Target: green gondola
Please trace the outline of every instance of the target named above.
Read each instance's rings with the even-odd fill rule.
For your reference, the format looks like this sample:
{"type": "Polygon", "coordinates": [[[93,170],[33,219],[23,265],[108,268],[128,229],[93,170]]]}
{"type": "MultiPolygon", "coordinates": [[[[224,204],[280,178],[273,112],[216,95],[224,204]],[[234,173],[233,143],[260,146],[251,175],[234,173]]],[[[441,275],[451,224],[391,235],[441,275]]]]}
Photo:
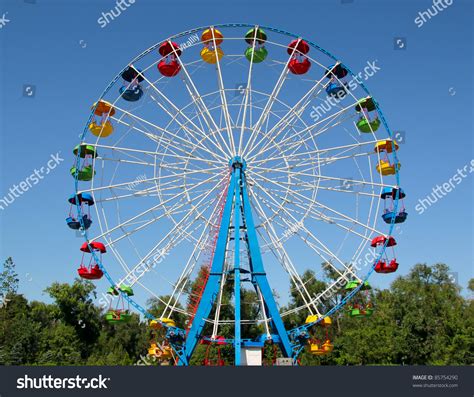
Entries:
{"type": "Polygon", "coordinates": [[[256,37],[258,43],[262,44],[267,40],[267,36],[263,29],[258,28],[256,32],[254,27],[247,32],[245,36],[245,40],[249,45],[253,45],[253,41],[256,37]]]}
{"type": "Polygon", "coordinates": [[[365,117],[361,117],[356,124],[359,131],[365,133],[369,133],[377,131],[380,126],[381,123],[379,119],[377,118],[371,121],[368,121],[365,117]]]}
{"type": "Polygon", "coordinates": [[[105,317],[106,321],[110,323],[124,323],[129,322],[132,316],[132,314],[128,312],[128,310],[124,311],[118,310],[110,310],[106,313],[105,317]]]}
{"type": "Polygon", "coordinates": [[[368,317],[372,316],[374,310],[372,307],[362,308],[364,309],[351,307],[351,308],[348,309],[349,315],[351,317],[359,318],[364,317],[368,317]]]}
{"type": "MultiPolygon", "coordinates": [[[[88,181],[92,180],[93,176],[95,175],[95,171],[93,169],[92,165],[89,165],[84,167],[78,171],[78,180],[83,181],[88,181]]],[[[76,176],[76,168],[74,165],[70,170],[71,175],[74,177],[76,176]]]]}
{"type": "Polygon", "coordinates": [[[365,109],[369,112],[370,112],[376,109],[375,103],[371,97],[367,97],[359,101],[355,107],[355,109],[358,113],[359,112],[363,109],[365,109]]]}
{"type": "Polygon", "coordinates": [[[81,144],[76,146],[73,150],[74,155],[76,155],[77,157],[78,151],[81,158],[85,158],[86,156],[90,156],[94,158],[97,157],[97,152],[95,147],[91,145],[83,144],[81,144]]]}
{"type": "MultiPolygon", "coordinates": [[[[352,290],[356,288],[360,285],[360,281],[356,280],[352,280],[347,283],[344,289],[347,291],[348,291],[352,290]]],[[[371,287],[368,281],[365,281],[363,285],[360,290],[370,290],[371,288],[371,287]]]]}
{"type": "Polygon", "coordinates": [[[119,292],[113,287],[109,287],[107,291],[107,294],[114,296],[118,296],[119,294],[119,292]]]}
{"type": "Polygon", "coordinates": [[[248,61],[256,63],[260,63],[264,61],[268,55],[268,51],[263,47],[257,48],[250,47],[245,51],[245,55],[248,61]],[[252,53],[253,55],[253,60],[252,57],[252,53]]]}
{"type": "Polygon", "coordinates": [[[122,285],[121,285],[119,289],[120,291],[124,293],[128,296],[133,296],[134,294],[133,290],[130,286],[122,285]]]}

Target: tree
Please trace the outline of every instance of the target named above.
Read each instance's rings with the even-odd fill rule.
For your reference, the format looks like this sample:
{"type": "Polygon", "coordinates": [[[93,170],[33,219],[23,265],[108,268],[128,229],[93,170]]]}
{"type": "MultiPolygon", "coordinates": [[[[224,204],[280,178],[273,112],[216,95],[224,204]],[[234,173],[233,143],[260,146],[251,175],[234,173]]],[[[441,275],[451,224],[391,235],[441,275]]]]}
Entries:
{"type": "Polygon", "coordinates": [[[80,353],[83,358],[90,354],[92,347],[99,337],[101,329],[100,309],[93,304],[93,297],[96,298],[95,287],[90,281],[85,281],[81,279],[76,279],[72,285],[65,284],[54,283],[45,290],[56,301],[56,307],[54,313],[54,318],[61,321],[70,326],[74,329],[80,343],[80,353]]]}
{"type": "Polygon", "coordinates": [[[473,336],[472,306],[460,295],[460,289],[450,281],[448,267],[443,264],[433,265],[419,264],[414,266],[408,275],[397,278],[392,284],[390,290],[375,291],[376,310],[373,316],[367,319],[354,319],[344,318],[341,333],[336,337],[333,358],[335,364],[357,364],[361,365],[374,364],[397,365],[460,365],[472,362],[473,336]]]}
{"type": "Polygon", "coordinates": [[[15,270],[15,265],[12,258],[8,257],[4,263],[3,270],[0,274],[0,297],[4,298],[9,294],[16,294],[18,289],[19,281],[18,276],[15,270]]]}
{"type": "MultiPolygon", "coordinates": [[[[407,275],[396,278],[388,289],[374,291],[375,311],[370,318],[350,318],[344,309],[332,316],[333,322],[331,339],[334,343],[333,353],[323,356],[314,356],[305,350],[300,357],[302,365],[463,365],[474,362],[474,301],[460,295],[460,288],[450,281],[448,267],[443,264],[432,265],[418,264],[407,275]]],[[[72,285],[54,283],[47,289],[54,303],[30,302],[16,291],[17,283],[12,260],[2,273],[2,281],[9,279],[8,286],[1,290],[9,295],[9,304],[0,308],[0,365],[134,365],[146,351],[151,335],[147,324],[136,314],[126,324],[110,324],[105,321],[101,309],[94,304],[95,286],[88,281],[76,280],[72,285]]],[[[242,289],[242,318],[258,318],[260,309],[255,291],[242,289]]],[[[327,283],[308,271],[301,276],[308,291],[313,296],[326,288],[327,283]]],[[[221,319],[233,319],[233,292],[231,275],[229,285],[224,291],[221,319]]],[[[149,301],[150,311],[155,315],[160,316],[169,296],[149,301]]],[[[287,328],[304,323],[306,314],[298,313],[284,317],[287,328]]],[[[263,332],[262,327],[248,324],[242,327],[245,337],[254,338],[263,332]]],[[[198,345],[191,363],[199,366],[206,355],[206,345],[198,345]]],[[[303,301],[298,292],[292,288],[290,303],[282,311],[301,306],[303,301]]],[[[227,345],[222,348],[222,356],[228,364],[233,364],[233,345],[227,345]]],[[[219,334],[231,338],[235,330],[230,322],[219,326],[219,334]]],[[[186,316],[175,312],[173,316],[178,326],[184,327],[186,316]]],[[[270,345],[266,352],[266,359],[271,362],[274,352],[270,345]]],[[[204,335],[209,336],[212,332],[212,324],[207,324],[204,335]]],[[[329,308],[333,303],[328,299],[321,303],[329,308]]],[[[474,291],[474,280],[469,281],[469,290],[474,291]]],[[[217,350],[213,347],[213,358],[217,350]]]]}

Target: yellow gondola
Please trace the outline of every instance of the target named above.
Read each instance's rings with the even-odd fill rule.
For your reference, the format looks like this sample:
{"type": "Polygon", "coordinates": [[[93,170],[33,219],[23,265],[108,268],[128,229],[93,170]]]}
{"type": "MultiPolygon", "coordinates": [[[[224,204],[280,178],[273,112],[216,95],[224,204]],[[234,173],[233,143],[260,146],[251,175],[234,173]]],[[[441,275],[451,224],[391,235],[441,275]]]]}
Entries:
{"type": "Polygon", "coordinates": [[[161,357],[162,352],[160,348],[158,347],[156,343],[152,343],[148,350],[148,355],[150,356],[157,357],[161,357]]]}
{"type": "Polygon", "coordinates": [[[98,116],[101,116],[105,114],[109,114],[109,116],[113,116],[115,114],[115,110],[112,104],[108,102],[103,100],[98,100],[100,101],[93,104],[92,109],[95,107],[94,114],[98,116]]]}
{"type": "Polygon", "coordinates": [[[164,324],[171,327],[176,327],[176,325],[175,321],[169,318],[160,318],[156,320],[151,320],[149,324],[150,328],[157,330],[158,329],[162,328],[163,324],[164,324]]]}
{"type": "MultiPolygon", "coordinates": [[[[324,326],[328,326],[332,325],[332,321],[330,317],[328,316],[326,316],[320,321],[315,325],[326,327],[324,326]]],[[[321,316],[317,315],[310,315],[306,318],[305,323],[308,324],[312,323],[318,320],[321,316]]]]}
{"type": "MultiPolygon", "coordinates": [[[[391,175],[395,175],[396,172],[394,164],[390,164],[389,162],[384,160],[380,160],[376,167],[377,172],[383,175],[384,176],[391,175]]],[[[400,163],[398,163],[398,164],[398,169],[402,168],[400,163]]]]}
{"type": "Polygon", "coordinates": [[[201,36],[201,41],[206,44],[210,44],[214,45],[214,40],[216,46],[219,46],[223,41],[224,36],[223,35],[219,30],[212,28],[211,28],[204,30],[201,36]]]}
{"type": "Polygon", "coordinates": [[[169,346],[164,346],[162,352],[162,356],[160,356],[164,359],[167,359],[172,358],[172,348],[169,346]]]}
{"type": "Polygon", "coordinates": [[[148,355],[154,357],[161,359],[168,359],[172,358],[172,350],[170,346],[165,346],[159,347],[156,343],[152,342],[148,350],[148,355]]]}
{"type": "Polygon", "coordinates": [[[216,64],[218,59],[220,61],[224,55],[224,53],[222,49],[218,47],[214,49],[208,47],[204,47],[201,51],[200,55],[203,60],[207,63],[212,64],[216,64]]]}
{"type": "Polygon", "coordinates": [[[317,356],[325,355],[331,353],[334,347],[334,346],[328,338],[322,345],[318,343],[310,343],[310,353],[317,356]]]}
{"type": "Polygon", "coordinates": [[[161,328],[161,324],[156,320],[151,320],[149,324],[149,326],[151,329],[155,329],[156,330],[160,328],[161,328]]]}
{"type": "Polygon", "coordinates": [[[110,121],[106,121],[106,122],[102,124],[98,124],[94,121],[92,121],[89,125],[89,129],[93,135],[101,138],[110,136],[113,133],[114,129],[110,121]]]}
{"type": "Polygon", "coordinates": [[[390,153],[393,151],[393,147],[394,145],[396,151],[399,149],[399,145],[396,141],[389,139],[385,139],[387,140],[381,140],[377,142],[375,146],[374,151],[379,153],[383,151],[390,153]],[[393,145],[392,147],[392,142],[394,144],[393,145]]]}

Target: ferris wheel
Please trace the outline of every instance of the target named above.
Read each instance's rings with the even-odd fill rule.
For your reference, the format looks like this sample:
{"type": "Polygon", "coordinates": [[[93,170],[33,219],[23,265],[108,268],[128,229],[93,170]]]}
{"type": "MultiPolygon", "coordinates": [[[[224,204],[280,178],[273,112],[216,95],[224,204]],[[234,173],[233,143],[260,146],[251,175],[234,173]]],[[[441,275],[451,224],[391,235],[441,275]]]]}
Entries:
{"type": "Polygon", "coordinates": [[[332,315],[343,308],[353,317],[369,317],[375,308],[368,295],[370,274],[396,272],[394,225],[407,219],[402,200],[405,196],[399,180],[398,144],[394,139],[378,104],[357,76],[338,58],[307,39],[274,28],[244,24],[227,24],[190,30],[161,41],[140,54],[120,71],[93,106],[80,142],[74,149],[75,160],[70,172],[75,181],[75,192],[68,199],[71,205],[67,226],[84,234],[83,257],[78,272],[81,278],[107,281],[112,302],[105,318],[114,324],[130,320],[130,305],[150,320],[150,326],[163,336],[150,347],[150,353],[181,365],[188,365],[198,344],[233,346],[235,366],[250,363],[246,353],[270,341],[295,364],[304,347],[316,355],[329,354],[333,348],[330,337],[314,338],[317,329],[329,329],[332,315]],[[326,288],[316,293],[308,289],[307,269],[313,277],[325,281],[326,288]],[[246,311],[243,293],[252,290],[258,310],[246,311]],[[159,303],[160,313],[150,313],[146,307],[150,298],[159,303]],[[261,336],[249,338],[246,331],[251,324],[261,330],[261,336]],[[288,327],[287,317],[299,314],[305,321],[288,327]],[[289,293],[298,297],[298,305],[284,306],[289,293]],[[223,326],[231,330],[232,337],[222,335],[223,326]]]}

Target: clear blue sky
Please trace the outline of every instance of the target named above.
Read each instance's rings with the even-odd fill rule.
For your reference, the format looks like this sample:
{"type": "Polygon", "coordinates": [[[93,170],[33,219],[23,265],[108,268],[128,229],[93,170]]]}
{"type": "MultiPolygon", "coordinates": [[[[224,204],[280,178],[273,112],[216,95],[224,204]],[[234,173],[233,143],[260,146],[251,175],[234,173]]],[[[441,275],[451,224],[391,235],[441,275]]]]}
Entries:
{"type": "MultiPolygon", "coordinates": [[[[41,291],[53,281],[72,282],[81,256],[77,247],[83,242],[67,229],[64,220],[68,210],[66,200],[74,186],[68,170],[73,161],[71,150],[77,144],[91,105],[116,73],[141,51],[169,36],[194,27],[227,22],[247,22],[277,27],[306,37],[339,57],[356,72],[364,67],[367,61],[376,60],[381,70],[367,82],[369,90],[379,102],[392,129],[406,131],[406,141],[399,153],[402,163],[402,184],[408,195],[406,202],[410,216],[399,237],[398,258],[401,265],[398,274],[403,274],[417,262],[446,262],[459,276],[459,283],[464,287],[473,274],[473,173],[451,193],[419,216],[414,209],[418,199],[430,194],[433,187],[446,181],[473,158],[473,4],[471,0],[459,0],[419,28],[414,21],[419,12],[433,6],[430,0],[354,0],[346,5],[339,0],[316,0],[295,2],[276,0],[242,0],[231,5],[222,1],[182,1],[164,2],[138,0],[119,17],[102,30],[97,21],[101,14],[115,7],[115,0],[80,1],[40,0],[33,1],[3,0],[0,4],[0,16],[9,20],[0,31],[0,54],[1,198],[13,184],[17,184],[50,159],[50,155],[59,152],[66,160],[29,191],[0,213],[0,260],[13,256],[21,279],[21,292],[31,299],[43,299],[41,291]],[[22,96],[25,83],[37,86],[34,98],[22,96]],[[407,38],[406,50],[394,50],[394,37],[407,38]]],[[[395,276],[374,278],[373,284],[384,288],[395,276]]]]}

